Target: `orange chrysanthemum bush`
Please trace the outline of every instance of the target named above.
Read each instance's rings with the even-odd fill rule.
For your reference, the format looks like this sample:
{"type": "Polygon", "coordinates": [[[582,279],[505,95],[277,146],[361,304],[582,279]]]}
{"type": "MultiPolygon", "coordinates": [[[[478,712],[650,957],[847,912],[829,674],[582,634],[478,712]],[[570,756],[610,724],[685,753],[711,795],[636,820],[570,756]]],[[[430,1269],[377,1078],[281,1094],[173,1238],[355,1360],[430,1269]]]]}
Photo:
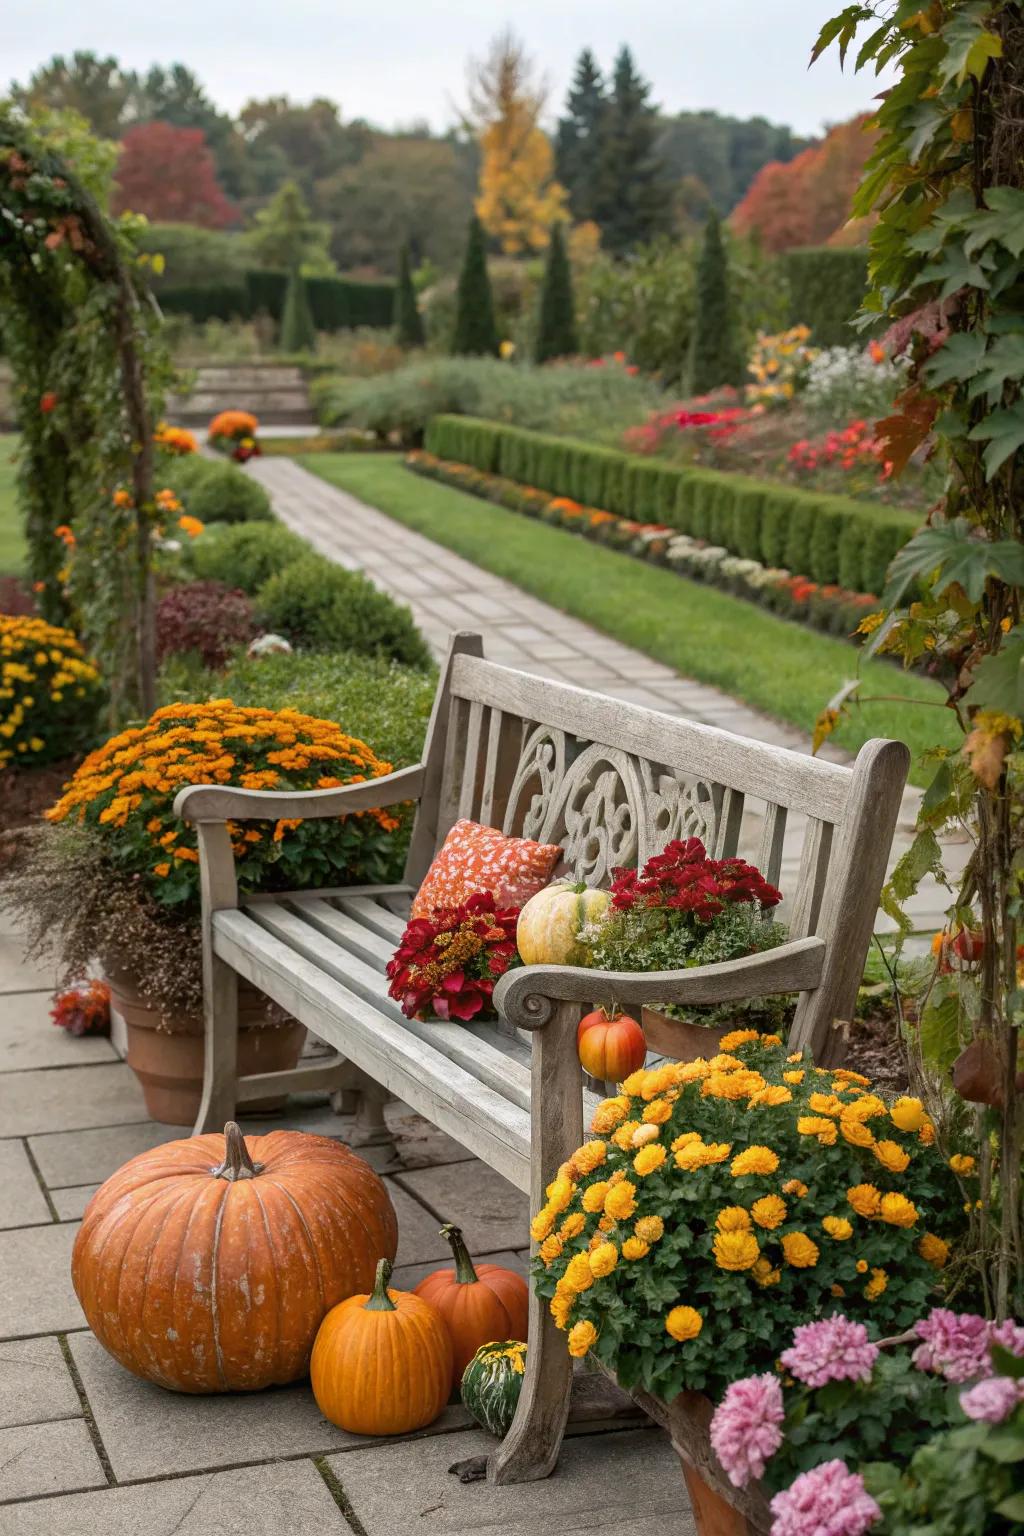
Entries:
{"type": "Polygon", "coordinates": [[[745,1030],[726,1037],[715,1058],[637,1071],[595,1111],[591,1139],[561,1168],[533,1222],[536,1285],[576,1357],[591,1351],[629,1388],[640,1385],[668,1400],[685,1388],[717,1394],[734,1379],[773,1367],[796,1325],[835,1311],[864,1322],[875,1338],[900,1332],[923,1313],[954,1238],[963,1197],[934,1143],[933,1127],[918,1098],[903,1097],[887,1105],[856,1072],[819,1070],[807,1056],[786,1055],[779,1038],[745,1030]]]}
{"type": "Polygon", "coordinates": [[[244,410],[230,409],[220,412],[212,418],[207,431],[207,441],[217,451],[230,456],[239,462],[245,462],[260,451],[256,439],[259,422],[255,415],[244,410]]]}
{"type": "MultiPolygon", "coordinates": [[[[159,709],[144,726],[123,731],[86,758],[47,817],[52,822],[72,822],[101,836],[108,860],[120,874],[141,878],[148,893],[160,904],[180,911],[199,908],[198,855],[195,830],[174,816],[173,800],[180,789],[194,783],[286,791],[325,789],[376,778],[392,771],[364,742],[346,735],[337,724],[293,711],[236,706],[230,699],[203,703],[176,703],[159,709]]],[[[304,821],[280,820],[229,823],[240,891],[326,886],[360,880],[374,881],[386,875],[396,819],[381,809],[334,818],[304,821]]]]}
{"type": "Polygon", "coordinates": [[[86,657],[82,647],[71,630],[54,626],[37,617],[0,614],[0,770],[8,766],[32,766],[70,755],[95,738],[96,723],[103,693],[99,672],[86,657]]]}

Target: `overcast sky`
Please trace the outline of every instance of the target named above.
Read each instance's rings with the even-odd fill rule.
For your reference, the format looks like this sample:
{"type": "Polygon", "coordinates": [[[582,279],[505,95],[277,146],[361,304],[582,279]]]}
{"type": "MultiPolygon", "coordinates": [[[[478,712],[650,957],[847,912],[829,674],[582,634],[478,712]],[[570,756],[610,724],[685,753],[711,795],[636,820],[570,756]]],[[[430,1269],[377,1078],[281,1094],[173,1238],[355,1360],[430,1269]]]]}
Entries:
{"type": "Polygon", "coordinates": [[[115,55],[129,68],[181,60],[195,70],[218,105],[233,112],[248,98],[284,94],[302,102],[320,94],[339,102],[344,118],[363,117],[386,128],[420,118],[441,130],[453,121],[452,99],[462,99],[466,55],[484,52],[493,33],[511,23],[543,66],[552,88],[553,107],[561,103],[578,50],[589,44],[607,67],[620,43],[628,42],[664,111],[713,108],[735,116],[762,115],[808,134],[867,107],[878,86],[872,75],[841,74],[834,55],[807,70],[810,47],[822,22],[842,6],[839,0],[612,0],[516,0],[515,5],[459,0],[178,0],[169,6],[138,0],[1,0],[0,79],[26,80],[37,66],[55,53],[86,49],[115,55]]]}

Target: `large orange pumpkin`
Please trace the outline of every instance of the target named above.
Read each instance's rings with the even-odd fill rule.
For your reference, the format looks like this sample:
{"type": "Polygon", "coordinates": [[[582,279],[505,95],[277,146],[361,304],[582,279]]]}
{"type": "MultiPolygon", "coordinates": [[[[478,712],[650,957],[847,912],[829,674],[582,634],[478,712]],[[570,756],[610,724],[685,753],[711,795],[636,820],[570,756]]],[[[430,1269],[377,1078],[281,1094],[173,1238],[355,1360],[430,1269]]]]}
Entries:
{"type": "Polygon", "coordinates": [[[405,1434],[431,1423],[446,1406],[452,1382],[452,1345],[445,1325],[436,1309],[416,1294],[387,1289],[392,1264],[383,1258],[378,1265],[372,1294],[354,1296],[334,1307],[324,1319],[316,1338],[310,1364],[311,1383],[318,1407],[328,1420],[351,1433],[374,1435],[405,1434]]]}
{"type": "Polygon", "coordinates": [[[419,1282],[413,1292],[432,1304],[440,1313],[449,1331],[454,1351],[453,1386],[458,1387],[465,1369],[481,1345],[501,1339],[526,1341],[529,1292],[525,1280],[512,1270],[491,1264],[474,1265],[459,1228],[450,1224],[440,1230],[451,1246],[456,1268],[435,1271],[419,1282]]]}
{"type": "Polygon", "coordinates": [[[102,1185],[88,1205],[72,1256],[72,1280],[90,1327],[107,1350],[129,1370],[166,1388],[193,1393],[259,1389],[305,1376],[318,1326],[331,1306],[371,1285],[378,1255],[396,1253],[397,1223],[386,1189],[367,1164],[330,1138],[283,1130],[246,1138],[232,1121],[223,1132],[172,1142],[136,1156],[102,1185]]]}

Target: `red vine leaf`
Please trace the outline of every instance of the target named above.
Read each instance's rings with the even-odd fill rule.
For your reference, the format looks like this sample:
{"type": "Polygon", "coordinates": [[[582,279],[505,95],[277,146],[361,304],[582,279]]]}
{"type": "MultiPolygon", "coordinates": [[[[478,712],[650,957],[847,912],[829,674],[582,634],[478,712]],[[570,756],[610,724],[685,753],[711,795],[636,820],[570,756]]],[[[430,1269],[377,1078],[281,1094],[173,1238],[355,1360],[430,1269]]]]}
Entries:
{"type": "Polygon", "coordinates": [[[881,445],[880,457],[891,463],[893,475],[899,475],[905,468],[913,454],[928,437],[939,409],[939,399],[907,391],[896,399],[901,411],[879,421],[876,426],[876,439],[881,445]]]}

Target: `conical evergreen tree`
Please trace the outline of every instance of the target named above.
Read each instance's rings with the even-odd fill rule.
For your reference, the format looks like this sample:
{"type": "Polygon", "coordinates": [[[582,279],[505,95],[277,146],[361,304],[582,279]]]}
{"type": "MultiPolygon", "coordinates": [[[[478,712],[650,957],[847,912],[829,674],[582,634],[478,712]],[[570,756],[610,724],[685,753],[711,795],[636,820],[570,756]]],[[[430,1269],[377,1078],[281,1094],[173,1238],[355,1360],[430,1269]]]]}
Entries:
{"type": "Polygon", "coordinates": [[[418,348],[425,344],[425,335],[422,317],[419,311],[412,277],[409,250],[408,246],[403,246],[400,254],[398,278],[395,291],[394,320],[398,344],[404,348],[418,348]]]}
{"type": "Polygon", "coordinates": [[[604,80],[591,49],[584,49],[578,57],[574,78],[566,98],[565,114],[558,122],[556,138],[556,176],[568,192],[571,211],[577,222],[596,219],[597,174],[601,130],[607,105],[604,80]]]}
{"type": "Polygon", "coordinates": [[[306,283],[298,266],[294,266],[290,273],[281,320],[279,343],[280,351],[287,353],[296,353],[316,350],[316,333],[306,283]]]}
{"type": "Polygon", "coordinates": [[[740,353],[729,294],[728,263],[717,214],[712,210],[708,216],[697,273],[696,308],[686,375],[690,394],[702,395],[726,385],[738,385],[743,382],[746,370],[740,353]]]}
{"type": "Polygon", "coordinates": [[[552,228],[540,298],[537,333],[535,345],[535,362],[540,363],[575,354],[578,349],[571,271],[565,247],[561,225],[557,224],[552,228]]]}
{"type": "Polygon", "coordinates": [[[659,126],[656,109],[648,102],[650,87],[637,72],[629,49],[623,46],[616,60],[610,98],[603,114],[596,177],[594,216],[601,228],[603,245],[614,254],[622,254],[670,229],[672,192],[665,166],[656,149],[659,126]]]}
{"type": "Polygon", "coordinates": [[[454,355],[498,355],[499,346],[490,281],[487,266],[484,231],[479,219],[474,217],[470,222],[466,249],[458,284],[456,318],[451,350],[454,355]]]}

